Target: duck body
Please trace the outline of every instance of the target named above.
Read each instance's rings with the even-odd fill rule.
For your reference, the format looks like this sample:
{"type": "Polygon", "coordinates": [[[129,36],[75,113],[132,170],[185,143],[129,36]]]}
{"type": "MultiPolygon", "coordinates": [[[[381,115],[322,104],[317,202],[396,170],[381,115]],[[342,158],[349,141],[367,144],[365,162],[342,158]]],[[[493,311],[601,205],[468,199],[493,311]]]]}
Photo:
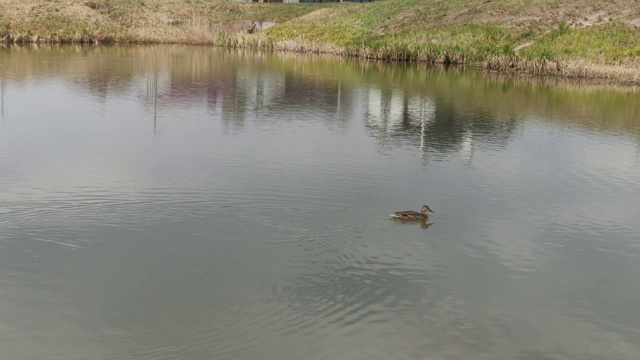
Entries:
{"type": "Polygon", "coordinates": [[[425,220],[429,217],[428,212],[434,212],[427,205],[423,205],[420,212],[409,210],[395,212],[389,215],[394,219],[413,220],[425,220]]]}

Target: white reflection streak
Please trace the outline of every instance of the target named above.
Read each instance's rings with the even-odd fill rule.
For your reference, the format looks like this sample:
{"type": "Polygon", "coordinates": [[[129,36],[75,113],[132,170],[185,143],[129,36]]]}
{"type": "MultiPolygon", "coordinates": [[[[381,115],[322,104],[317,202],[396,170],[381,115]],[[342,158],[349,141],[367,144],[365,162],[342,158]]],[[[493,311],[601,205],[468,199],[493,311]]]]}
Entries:
{"type": "Polygon", "coordinates": [[[337,117],[340,118],[341,110],[341,90],[342,86],[341,85],[341,81],[338,81],[338,85],[337,104],[337,117]]]}
{"type": "Polygon", "coordinates": [[[32,239],[35,241],[51,243],[69,247],[75,249],[84,249],[81,246],[64,242],[46,239],[32,239]]]}
{"type": "Polygon", "coordinates": [[[467,166],[470,165],[473,157],[474,149],[474,140],[472,135],[470,131],[466,130],[463,136],[460,153],[462,159],[467,166]]]}
{"type": "Polygon", "coordinates": [[[420,116],[421,122],[421,133],[420,131],[421,145],[420,147],[421,151],[421,155],[422,159],[425,159],[426,155],[425,144],[425,115],[424,102],[421,107],[421,112],[420,116]]]}
{"type": "Polygon", "coordinates": [[[388,129],[403,129],[403,124],[404,102],[405,94],[400,90],[393,90],[390,98],[388,110],[388,121],[389,125],[388,129]]]}
{"type": "Polygon", "coordinates": [[[427,145],[425,140],[426,132],[426,124],[435,120],[435,103],[427,99],[421,102],[420,109],[420,116],[421,128],[420,135],[421,143],[420,147],[421,157],[425,162],[427,159],[427,151],[426,147],[427,145]]]}
{"type": "Polygon", "coordinates": [[[158,72],[157,67],[152,74],[147,78],[147,95],[151,97],[152,106],[153,110],[153,135],[155,139],[157,136],[157,104],[158,82],[158,72]]]}
{"type": "Polygon", "coordinates": [[[386,131],[386,126],[382,122],[382,95],[379,89],[370,88],[368,95],[368,121],[385,129],[386,131]]]}

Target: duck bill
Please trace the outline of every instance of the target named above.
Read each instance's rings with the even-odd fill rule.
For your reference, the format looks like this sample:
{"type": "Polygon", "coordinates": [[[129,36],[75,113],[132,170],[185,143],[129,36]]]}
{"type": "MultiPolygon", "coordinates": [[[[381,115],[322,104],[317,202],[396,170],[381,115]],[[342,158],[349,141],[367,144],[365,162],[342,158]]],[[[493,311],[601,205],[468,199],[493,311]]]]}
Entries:
{"type": "Polygon", "coordinates": [[[433,211],[429,208],[428,210],[429,212],[434,213],[434,211],[433,211]]]}

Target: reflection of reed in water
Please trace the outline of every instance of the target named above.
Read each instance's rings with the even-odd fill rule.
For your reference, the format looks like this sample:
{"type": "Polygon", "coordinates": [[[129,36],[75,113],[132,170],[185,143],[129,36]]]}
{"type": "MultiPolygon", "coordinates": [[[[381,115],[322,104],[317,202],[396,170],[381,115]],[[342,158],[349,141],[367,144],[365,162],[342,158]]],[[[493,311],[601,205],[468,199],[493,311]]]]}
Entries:
{"type": "Polygon", "coordinates": [[[157,135],[157,109],[158,103],[157,105],[158,82],[158,69],[155,67],[154,71],[149,74],[147,78],[146,94],[147,100],[151,102],[151,104],[153,111],[153,131],[154,139],[157,135]]]}

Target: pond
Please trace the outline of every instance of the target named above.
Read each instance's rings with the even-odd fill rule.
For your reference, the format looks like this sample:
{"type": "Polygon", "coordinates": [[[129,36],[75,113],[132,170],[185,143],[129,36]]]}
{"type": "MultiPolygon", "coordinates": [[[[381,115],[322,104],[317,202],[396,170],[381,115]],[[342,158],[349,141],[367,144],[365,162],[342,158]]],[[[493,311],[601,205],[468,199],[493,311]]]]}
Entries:
{"type": "Polygon", "coordinates": [[[71,47],[0,47],[0,358],[17,359],[637,359],[640,354],[640,95],[639,91],[538,79],[504,78],[471,69],[376,63],[311,55],[230,51],[206,47],[158,46],[71,47]],[[434,212],[427,221],[399,223],[389,219],[392,211],[418,209],[427,203],[434,212]]]}

